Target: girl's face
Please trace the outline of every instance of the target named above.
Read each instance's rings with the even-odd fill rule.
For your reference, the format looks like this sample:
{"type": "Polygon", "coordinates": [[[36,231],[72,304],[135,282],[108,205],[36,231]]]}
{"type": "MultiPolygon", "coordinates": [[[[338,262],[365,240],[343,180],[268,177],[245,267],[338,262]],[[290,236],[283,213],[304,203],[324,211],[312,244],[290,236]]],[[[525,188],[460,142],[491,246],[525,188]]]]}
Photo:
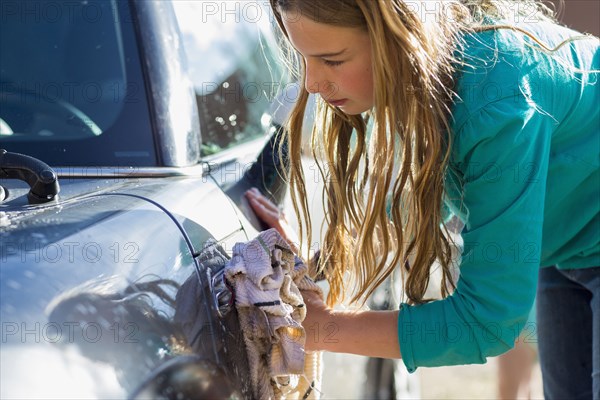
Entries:
{"type": "Polygon", "coordinates": [[[306,67],[306,75],[305,88],[310,93],[319,94],[326,101],[349,115],[356,115],[371,109],[374,101],[371,56],[371,44],[368,34],[361,29],[341,27],[319,23],[297,14],[283,12],[282,19],[291,43],[304,59],[306,67]]]}

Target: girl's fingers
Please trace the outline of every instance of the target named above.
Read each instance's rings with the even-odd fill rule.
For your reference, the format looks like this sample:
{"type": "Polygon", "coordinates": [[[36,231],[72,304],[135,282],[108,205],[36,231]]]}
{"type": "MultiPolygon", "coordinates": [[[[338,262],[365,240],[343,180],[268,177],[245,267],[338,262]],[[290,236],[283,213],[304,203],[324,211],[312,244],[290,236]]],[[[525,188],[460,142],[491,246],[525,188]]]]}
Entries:
{"type": "Polygon", "coordinates": [[[269,227],[271,228],[275,228],[285,240],[289,243],[292,249],[295,253],[299,252],[295,243],[299,242],[297,236],[289,225],[282,211],[271,201],[260,193],[257,189],[253,188],[245,192],[245,195],[253,211],[259,219],[269,227]]]}
{"type": "Polygon", "coordinates": [[[254,199],[259,203],[272,212],[279,214],[280,211],[278,207],[274,204],[267,198],[260,193],[257,189],[254,188],[245,193],[249,194],[248,195],[250,199],[254,199]]]}
{"type": "Polygon", "coordinates": [[[268,198],[259,193],[253,193],[255,199],[267,208],[274,211],[278,211],[279,209],[276,205],[271,202],[268,198]]]}
{"type": "Polygon", "coordinates": [[[249,203],[253,211],[258,218],[265,224],[270,228],[275,228],[285,237],[285,233],[281,227],[281,221],[278,214],[265,208],[264,206],[253,199],[250,199],[249,203]]]}
{"type": "Polygon", "coordinates": [[[264,206],[261,202],[254,198],[249,198],[250,204],[255,212],[266,222],[271,222],[277,220],[279,216],[277,212],[264,206]]]}

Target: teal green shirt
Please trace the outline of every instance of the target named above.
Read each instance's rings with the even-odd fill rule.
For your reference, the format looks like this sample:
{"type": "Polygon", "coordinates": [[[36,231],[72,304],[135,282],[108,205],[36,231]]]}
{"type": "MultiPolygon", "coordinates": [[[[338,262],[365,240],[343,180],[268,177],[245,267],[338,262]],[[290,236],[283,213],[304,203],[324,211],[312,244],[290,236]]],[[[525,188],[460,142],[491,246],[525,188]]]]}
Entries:
{"type": "MultiPolygon", "coordinates": [[[[600,70],[599,40],[595,38],[579,40],[566,45],[552,55],[542,52],[529,38],[518,32],[505,29],[478,33],[466,36],[463,57],[470,66],[461,68],[455,90],[458,99],[453,107],[451,129],[454,140],[450,165],[452,172],[447,175],[447,207],[466,224],[461,234],[464,242],[459,281],[453,294],[445,299],[417,306],[401,305],[398,323],[399,341],[404,362],[410,372],[421,366],[438,366],[486,362],[487,357],[499,355],[512,347],[524,324],[534,300],[539,268],[554,265],[560,268],[580,268],[600,266],[600,86],[598,73],[580,73],[576,70],[600,70]]],[[[548,23],[533,23],[523,27],[552,47],[579,33],[548,23]]]]}

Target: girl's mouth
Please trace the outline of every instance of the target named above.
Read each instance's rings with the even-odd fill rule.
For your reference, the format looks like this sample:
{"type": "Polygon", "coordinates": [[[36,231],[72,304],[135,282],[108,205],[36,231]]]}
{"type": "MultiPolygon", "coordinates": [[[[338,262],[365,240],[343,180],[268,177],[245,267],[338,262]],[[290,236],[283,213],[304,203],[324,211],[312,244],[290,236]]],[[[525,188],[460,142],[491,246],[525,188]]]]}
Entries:
{"type": "Polygon", "coordinates": [[[347,102],[347,99],[341,99],[337,100],[327,100],[328,103],[336,107],[340,107],[341,106],[347,102]]]}

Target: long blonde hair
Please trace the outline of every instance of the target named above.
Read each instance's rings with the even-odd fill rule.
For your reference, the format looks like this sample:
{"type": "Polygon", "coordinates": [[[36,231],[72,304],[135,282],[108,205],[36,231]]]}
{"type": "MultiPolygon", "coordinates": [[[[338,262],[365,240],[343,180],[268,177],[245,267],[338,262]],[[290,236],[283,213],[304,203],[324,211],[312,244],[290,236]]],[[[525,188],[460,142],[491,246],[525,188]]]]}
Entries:
{"type": "MultiPolygon", "coordinates": [[[[369,35],[372,47],[374,94],[374,107],[366,116],[348,115],[324,102],[318,102],[315,127],[312,137],[313,153],[325,182],[324,202],[327,225],[317,270],[325,275],[330,285],[328,304],[333,304],[345,297],[347,287],[345,279],[348,271],[355,281],[352,301],[364,299],[401,264],[404,277],[406,295],[410,303],[422,303],[429,280],[431,267],[435,260],[439,261],[442,273],[441,292],[446,297],[454,287],[450,271],[452,251],[447,228],[441,224],[444,184],[452,142],[448,121],[452,99],[454,53],[460,32],[480,24],[486,16],[501,18],[507,2],[503,0],[464,0],[444,3],[444,9],[434,21],[423,21],[410,4],[402,0],[271,0],[271,6],[279,26],[287,37],[281,12],[294,12],[318,22],[336,26],[361,28],[369,35]],[[367,145],[367,118],[373,118],[373,129],[367,145]],[[369,151],[368,146],[379,151],[369,151]]],[[[289,180],[294,208],[299,218],[301,237],[305,234],[311,243],[311,220],[309,215],[305,182],[301,162],[301,131],[308,93],[303,86],[287,125],[289,152],[289,180]]],[[[299,56],[296,63],[301,67],[297,77],[300,83],[305,81],[304,62],[299,56]]]]}

